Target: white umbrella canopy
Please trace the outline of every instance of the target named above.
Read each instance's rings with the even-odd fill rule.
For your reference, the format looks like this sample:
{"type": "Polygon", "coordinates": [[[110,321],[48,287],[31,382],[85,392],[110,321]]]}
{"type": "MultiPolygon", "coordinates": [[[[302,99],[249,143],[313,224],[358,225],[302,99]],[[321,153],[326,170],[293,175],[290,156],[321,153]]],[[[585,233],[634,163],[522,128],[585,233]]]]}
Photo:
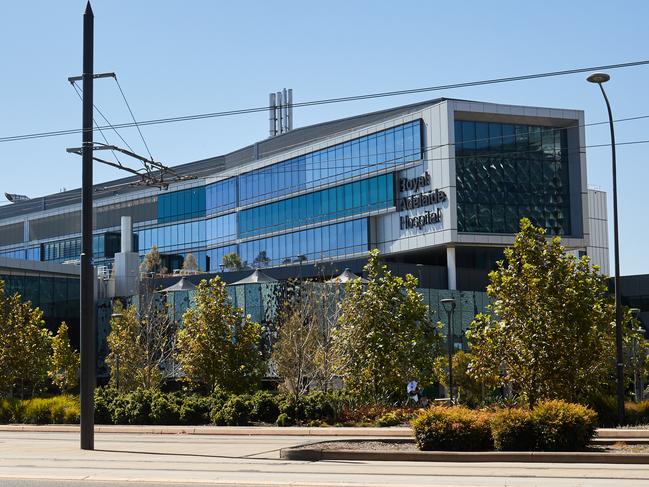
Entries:
{"type": "Polygon", "coordinates": [[[253,273],[246,277],[240,280],[230,284],[231,285],[252,284],[273,283],[278,281],[275,279],[262,272],[257,269],[253,273]]]}
{"type": "Polygon", "coordinates": [[[351,272],[349,268],[345,268],[345,270],[339,275],[325,282],[330,283],[343,284],[348,282],[352,280],[360,279],[361,283],[368,283],[367,279],[365,279],[351,272]]]}
{"type": "Polygon", "coordinates": [[[179,281],[172,285],[166,288],[159,291],[160,292],[170,292],[191,291],[196,289],[196,285],[191,282],[184,277],[182,277],[179,281]]]}

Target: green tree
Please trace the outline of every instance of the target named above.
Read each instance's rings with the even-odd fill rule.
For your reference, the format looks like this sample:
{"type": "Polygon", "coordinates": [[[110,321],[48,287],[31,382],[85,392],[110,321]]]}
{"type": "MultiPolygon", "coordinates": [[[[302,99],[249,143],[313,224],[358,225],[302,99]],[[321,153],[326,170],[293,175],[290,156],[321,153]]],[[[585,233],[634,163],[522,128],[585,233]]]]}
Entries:
{"type": "Polygon", "coordinates": [[[156,245],[153,245],[149,251],[145,256],[140,266],[140,271],[150,273],[158,273],[163,274],[167,273],[167,269],[163,266],[161,254],[160,254],[156,245]]]}
{"type": "Polygon", "coordinates": [[[133,305],[124,309],[119,300],[115,302],[110,323],[111,330],[107,338],[109,353],[105,361],[110,369],[110,384],[121,391],[130,391],[137,388],[158,389],[164,380],[174,374],[171,369],[176,327],[166,307],[155,294],[139,296],[140,309],[133,305]]]}
{"type": "Polygon", "coordinates": [[[417,379],[424,388],[431,382],[435,356],[439,345],[439,330],[429,319],[429,310],[422,297],[416,290],[418,280],[409,274],[404,278],[392,276],[385,265],[380,263],[378,250],[372,250],[364,270],[369,283],[363,284],[359,279],[347,283],[345,296],[341,304],[342,310],[334,336],[339,363],[347,388],[361,398],[375,403],[404,398],[406,385],[409,380],[417,379]]]}
{"type": "Polygon", "coordinates": [[[317,378],[317,369],[315,361],[318,349],[319,324],[315,315],[313,294],[306,289],[308,285],[305,283],[304,287],[299,294],[289,303],[284,303],[284,308],[280,313],[277,340],[274,344],[271,358],[278,375],[284,381],[282,387],[292,396],[295,401],[308,390],[317,378]]]}
{"type": "Polygon", "coordinates": [[[121,391],[130,391],[136,389],[140,384],[138,378],[143,352],[142,343],[140,337],[140,327],[135,306],[124,308],[119,301],[115,301],[113,308],[113,315],[110,321],[110,331],[107,337],[109,352],[105,360],[110,370],[110,385],[121,391]]]}
{"type": "Polygon", "coordinates": [[[582,400],[592,392],[600,389],[606,379],[612,363],[614,339],[612,302],[607,293],[607,278],[591,267],[587,256],[579,259],[566,252],[558,236],[547,241],[544,229],[536,227],[527,219],[522,219],[513,246],[504,250],[505,259],[497,263],[497,269],[490,273],[490,283],[486,290],[492,301],[488,313],[477,315],[467,334],[474,358],[470,366],[470,373],[478,380],[497,376],[501,385],[509,384],[532,404],[543,399],[582,400]]]}
{"type": "MultiPolygon", "coordinates": [[[[487,377],[476,380],[469,372],[469,367],[474,357],[470,352],[460,350],[453,353],[453,374],[454,390],[458,389],[455,396],[459,402],[471,406],[476,406],[484,402],[490,394],[497,386],[497,381],[498,377],[487,377]]],[[[448,356],[443,354],[436,358],[435,362],[434,379],[448,389],[448,356]]]]}
{"type": "Polygon", "coordinates": [[[198,263],[196,257],[190,252],[185,256],[182,267],[185,270],[193,271],[197,271],[198,269],[198,263]]]}
{"type": "Polygon", "coordinates": [[[57,333],[52,340],[52,352],[49,376],[53,383],[64,393],[76,387],[78,383],[80,360],[79,354],[71,345],[68,333],[68,327],[66,323],[62,321],[57,333]]]}
{"type": "Polygon", "coordinates": [[[222,260],[222,264],[224,268],[230,271],[235,271],[244,270],[246,266],[242,262],[239,256],[236,252],[232,252],[223,256],[222,260]]]}
{"type": "Polygon", "coordinates": [[[31,395],[45,383],[50,364],[51,336],[42,318],[42,311],[38,308],[32,308],[30,301],[23,302],[20,295],[16,293],[10,296],[6,296],[4,282],[0,281],[0,393],[11,394],[17,389],[22,398],[26,390],[30,391],[31,395]]]}
{"type": "Polygon", "coordinates": [[[187,310],[183,316],[183,326],[178,333],[178,360],[187,381],[194,385],[205,387],[211,390],[220,388],[226,391],[238,393],[247,391],[258,385],[264,371],[260,348],[261,326],[250,319],[240,308],[233,306],[227,293],[225,283],[218,276],[208,281],[202,280],[196,291],[196,306],[187,310]]]}

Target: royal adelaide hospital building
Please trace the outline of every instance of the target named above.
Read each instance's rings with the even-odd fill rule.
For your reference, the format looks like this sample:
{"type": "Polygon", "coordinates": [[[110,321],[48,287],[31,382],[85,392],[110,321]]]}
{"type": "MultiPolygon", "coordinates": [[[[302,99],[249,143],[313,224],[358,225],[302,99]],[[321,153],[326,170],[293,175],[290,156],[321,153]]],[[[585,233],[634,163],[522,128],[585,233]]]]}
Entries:
{"type": "MultiPolygon", "coordinates": [[[[142,258],[155,244],[170,272],[181,267],[185,256],[191,252],[197,259],[201,272],[230,274],[222,257],[235,252],[247,269],[259,269],[280,280],[292,277],[312,277],[348,268],[360,275],[369,250],[377,248],[394,273],[416,275],[430,303],[449,293],[465,293],[464,323],[484,306],[487,277],[505,246],[512,244],[522,216],[547,229],[549,235],[560,235],[564,244],[577,255],[587,255],[608,274],[608,260],[605,193],[587,188],[584,119],[583,111],[506,105],[442,98],[284,131],[275,130],[271,119],[271,137],[227,154],[173,167],[177,174],[194,178],[173,184],[166,190],[132,185],[133,177],[97,184],[94,191],[94,264],[110,269],[119,250],[123,216],[132,222],[131,250],[142,258]]],[[[56,264],[78,259],[80,252],[80,190],[74,190],[18,202],[0,208],[0,257],[56,264]]],[[[251,270],[231,273],[239,278],[251,270]]]]}

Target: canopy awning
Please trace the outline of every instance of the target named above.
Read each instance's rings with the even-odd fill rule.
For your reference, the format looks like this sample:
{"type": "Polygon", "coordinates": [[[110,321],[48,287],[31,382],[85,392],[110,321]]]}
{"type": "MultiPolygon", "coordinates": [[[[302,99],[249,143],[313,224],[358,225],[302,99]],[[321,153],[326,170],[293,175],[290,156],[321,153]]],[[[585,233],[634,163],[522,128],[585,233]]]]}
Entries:
{"type": "Polygon", "coordinates": [[[166,288],[159,291],[160,292],[174,292],[187,291],[191,291],[196,289],[196,285],[191,282],[184,277],[182,277],[179,281],[172,285],[166,288]]]}
{"type": "Polygon", "coordinates": [[[360,279],[361,283],[368,283],[367,279],[365,279],[355,274],[348,269],[350,268],[345,268],[345,270],[339,275],[325,282],[330,283],[343,284],[348,282],[352,280],[360,279]]]}
{"type": "Polygon", "coordinates": [[[230,285],[253,284],[272,283],[277,282],[277,280],[258,270],[255,270],[252,274],[240,280],[230,284],[230,285]]]}

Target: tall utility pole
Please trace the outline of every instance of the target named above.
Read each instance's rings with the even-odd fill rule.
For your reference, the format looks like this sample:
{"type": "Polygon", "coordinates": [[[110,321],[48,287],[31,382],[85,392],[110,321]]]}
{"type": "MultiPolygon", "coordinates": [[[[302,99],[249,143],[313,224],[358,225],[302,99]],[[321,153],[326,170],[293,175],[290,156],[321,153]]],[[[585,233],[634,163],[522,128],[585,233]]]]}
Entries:
{"type": "Polygon", "coordinates": [[[80,447],[85,450],[94,450],[94,392],[96,381],[96,336],[94,291],[95,283],[93,263],[92,232],[93,228],[93,203],[92,199],[93,181],[93,61],[94,15],[89,1],[85,10],[83,22],[83,65],[82,78],[83,92],[82,125],[82,231],[80,290],[80,447]]]}

